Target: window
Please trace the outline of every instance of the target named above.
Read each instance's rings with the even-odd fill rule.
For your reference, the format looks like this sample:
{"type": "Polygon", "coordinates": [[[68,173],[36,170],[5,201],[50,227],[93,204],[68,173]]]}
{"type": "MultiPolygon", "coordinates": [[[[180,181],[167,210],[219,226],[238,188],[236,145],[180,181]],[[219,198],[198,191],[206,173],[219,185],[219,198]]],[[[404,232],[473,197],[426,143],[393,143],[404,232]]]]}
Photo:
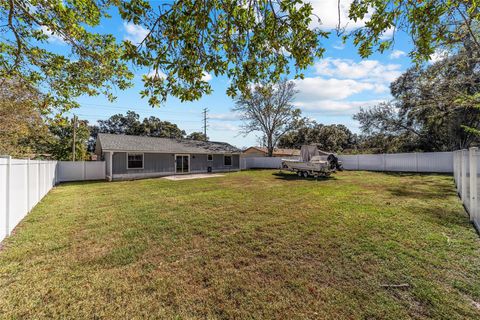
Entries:
{"type": "Polygon", "coordinates": [[[207,161],[213,161],[213,155],[212,154],[208,154],[207,157],[207,161]]]}
{"type": "Polygon", "coordinates": [[[143,154],[139,153],[128,153],[127,156],[127,169],[143,169],[143,154]]]}
{"type": "Polygon", "coordinates": [[[224,165],[227,166],[231,166],[232,164],[232,156],[230,155],[225,155],[224,158],[224,165]]]}

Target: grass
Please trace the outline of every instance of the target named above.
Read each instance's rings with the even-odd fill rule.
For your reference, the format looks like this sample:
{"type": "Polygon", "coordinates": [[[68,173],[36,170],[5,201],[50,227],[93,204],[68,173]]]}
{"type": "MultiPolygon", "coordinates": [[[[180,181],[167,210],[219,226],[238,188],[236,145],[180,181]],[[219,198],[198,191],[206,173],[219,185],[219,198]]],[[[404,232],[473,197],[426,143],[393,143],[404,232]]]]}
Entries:
{"type": "Polygon", "coordinates": [[[480,315],[480,241],[454,192],[452,177],[439,175],[390,174],[362,172],[344,172],[324,180],[303,180],[291,175],[266,170],[233,173],[220,178],[179,181],[160,179],[106,183],[71,183],[57,186],[19,226],[14,235],[6,240],[0,255],[0,318],[85,318],[122,319],[145,318],[186,319],[406,319],[478,319],[480,315]],[[388,287],[406,283],[407,287],[388,287]]]}

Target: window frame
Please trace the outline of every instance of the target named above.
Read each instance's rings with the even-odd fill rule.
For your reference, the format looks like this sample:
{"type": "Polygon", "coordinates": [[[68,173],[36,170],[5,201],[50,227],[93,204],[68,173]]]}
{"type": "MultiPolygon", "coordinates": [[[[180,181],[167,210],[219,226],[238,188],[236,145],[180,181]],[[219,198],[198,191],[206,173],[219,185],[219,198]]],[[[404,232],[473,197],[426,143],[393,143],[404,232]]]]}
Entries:
{"type": "Polygon", "coordinates": [[[226,166],[230,167],[233,166],[233,155],[231,154],[224,154],[224,158],[223,165],[226,166]],[[226,164],[225,161],[226,157],[230,157],[230,164],[226,164]]]}
{"type": "Polygon", "coordinates": [[[207,154],[207,161],[213,161],[213,154],[207,154]]]}
{"type": "Polygon", "coordinates": [[[126,155],[126,166],[127,170],[133,170],[138,169],[136,170],[144,169],[144,153],[140,152],[127,152],[126,155]],[[135,167],[133,168],[129,167],[129,155],[141,155],[142,157],[142,167],[135,167]]]}

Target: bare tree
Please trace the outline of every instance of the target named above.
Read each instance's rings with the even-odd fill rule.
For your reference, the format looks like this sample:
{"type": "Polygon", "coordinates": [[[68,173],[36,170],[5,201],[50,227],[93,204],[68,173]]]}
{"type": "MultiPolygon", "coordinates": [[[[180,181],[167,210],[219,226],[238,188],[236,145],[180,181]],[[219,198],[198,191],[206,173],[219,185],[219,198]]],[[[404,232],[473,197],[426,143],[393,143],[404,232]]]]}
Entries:
{"type": "Polygon", "coordinates": [[[245,136],[253,131],[260,131],[265,137],[265,141],[269,158],[273,155],[274,148],[281,137],[288,132],[299,127],[303,121],[301,117],[301,111],[293,106],[292,102],[297,92],[294,81],[283,80],[276,84],[257,85],[247,94],[242,94],[236,101],[233,111],[241,114],[241,118],[244,122],[240,130],[245,136]]]}

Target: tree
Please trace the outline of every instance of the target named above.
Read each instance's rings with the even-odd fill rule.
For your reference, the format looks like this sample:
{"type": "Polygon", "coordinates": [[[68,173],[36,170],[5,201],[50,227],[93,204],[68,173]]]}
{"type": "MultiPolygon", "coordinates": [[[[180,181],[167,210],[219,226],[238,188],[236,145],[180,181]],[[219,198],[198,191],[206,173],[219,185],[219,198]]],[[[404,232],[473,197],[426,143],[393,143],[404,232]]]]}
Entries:
{"type": "Polygon", "coordinates": [[[479,138],[475,131],[480,128],[480,110],[475,102],[464,97],[473,97],[480,93],[480,78],[478,50],[465,48],[435,64],[425,67],[413,67],[391,84],[391,93],[394,98],[391,102],[378,105],[370,109],[363,109],[354,118],[360,122],[362,131],[369,136],[379,134],[385,137],[395,136],[397,140],[405,142],[399,144],[401,150],[410,151],[416,149],[426,151],[447,151],[466,148],[480,142],[479,138]],[[473,128],[465,131],[465,127],[473,128]]]}
{"type": "Polygon", "coordinates": [[[475,1],[454,0],[448,1],[429,0],[421,1],[402,0],[392,1],[358,0],[352,2],[349,13],[349,18],[355,21],[368,18],[368,23],[349,34],[344,34],[344,39],[353,38],[353,42],[359,48],[359,52],[362,57],[368,57],[376,50],[383,51],[391,47],[395,40],[395,34],[391,37],[385,37],[385,33],[402,31],[407,33],[414,43],[410,54],[415,61],[420,62],[427,60],[439,49],[448,50],[459,45],[463,45],[464,38],[467,36],[471,38],[471,44],[475,50],[480,51],[480,45],[477,30],[480,16],[479,3],[475,1]]]}
{"type": "MultiPolygon", "coordinates": [[[[72,154],[73,139],[74,123],[73,119],[66,118],[61,118],[51,122],[49,126],[50,131],[54,136],[54,138],[49,146],[49,150],[55,160],[64,160],[68,161],[73,159],[72,154]]],[[[88,124],[88,122],[80,119],[77,123],[75,130],[75,160],[87,160],[89,157],[87,150],[87,145],[90,135],[88,124]]]]}
{"type": "Polygon", "coordinates": [[[205,134],[201,132],[193,132],[186,137],[186,138],[192,140],[203,141],[207,141],[209,140],[207,136],[205,136],[205,134]]]}
{"type": "Polygon", "coordinates": [[[120,114],[116,114],[112,116],[106,120],[99,120],[98,122],[99,126],[98,133],[125,134],[130,135],[139,135],[143,133],[144,129],[139,119],[139,115],[133,111],[127,111],[126,115],[120,114]]]}
{"type": "Polygon", "coordinates": [[[127,66],[127,62],[120,60],[125,51],[112,35],[95,33],[89,30],[99,25],[102,19],[108,18],[109,7],[116,2],[108,1],[63,1],[59,0],[39,1],[26,1],[6,0],[0,2],[0,15],[2,36],[0,42],[0,78],[2,82],[7,80],[18,79],[32,87],[42,88],[44,103],[49,106],[63,111],[79,105],[73,100],[81,95],[96,95],[102,93],[113,99],[112,91],[114,87],[124,89],[130,86],[129,82],[133,77],[127,66]],[[61,54],[50,50],[48,41],[58,41],[65,44],[65,53],[61,54]]]}
{"type": "MultiPolygon", "coordinates": [[[[240,93],[248,93],[250,83],[275,82],[292,70],[300,78],[304,69],[323,56],[324,50],[320,42],[330,34],[319,28],[310,28],[312,20],[321,20],[313,14],[313,7],[308,1],[274,0],[232,1],[228,0],[194,1],[177,0],[160,6],[153,6],[151,2],[142,0],[120,1],[91,0],[83,1],[64,1],[60,0],[28,1],[5,0],[0,2],[0,14],[2,37],[0,41],[0,79],[20,78],[34,87],[41,88],[49,105],[64,109],[78,106],[74,98],[84,94],[92,95],[103,94],[114,100],[114,88],[127,89],[134,75],[127,69],[130,64],[151,70],[150,76],[145,76],[142,95],[148,97],[151,105],[160,105],[170,94],[183,100],[195,100],[212,91],[211,85],[202,79],[206,73],[227,76],[232,80],[227,92],[232,97],[240,93]],[[120,43],[113,35],[96,32],[100,23],[117,13],[125,23],[131,23],[146,31],[146,37],[138,43],[127,40],[120,43]],[[52,38],[65,44],[64,54],[46,49],[52,38]]],[[[395,38],[385,39],[384,34],[392,30],[408,32],[413,40],[412,57],[417,61],[427,60],[439,46],[450,46],[460,41],[463,33],[470,33],[477,51],[480,46],[474,31],[478,24],[479,12],[477,2],[460,0],[444,1],[429,0],[421,1],[401,0],[395,1],[360,0],[352,2],[349,15],[352,20],[369,19],[365,26],[343,36],[352,38],[362,57],[368,57],[375,50],[383,51],[391,46],[395,38]]]]}
{"type": "Polygon", "coordinates": [[[279,147],[284,148],[292,148],[299,149],[303,145],[309,145],[314,144],[324,150],[334,152],[340,152],[346,149],[355,147],[356,141],[356,137],[346,126],[339,124],[327,125],[319,124],[314,121],[307,122],[301,127],[296,130],[286,134],[279,140],[279,147]]]}
{"type": "Polygon", "coordinates": [[[159,6],[143,0],[119,1],[90,0],[86,1],[22,1],[6,0],[0,2],[0,16],[3,36],[0,42],[0,75],[1,79],[17,76],[38,87],[45,88],[52,102],[65,108],[75,107],[74,98],[84,93],[93,95],[103,93],[113,99],[112,88],[126,89],[131,83],[132,76],[127,67],[130,62],[137,66],[151,69],[155,75],[144,77],[145,90],[141,93],[149,98],[150,105],[158,105],[170,94],[184,100],[194,100],[211,91],[210,85],[202,79],[205,73],[229,76],[232,80],[228,93],[233,96],[238,90],[247,90],[249,83],[267,79],[276,80],[293,65],[298,72],[313,63],[314,58],[322,55],[324,50],[320,46],[320,38],[328,36],[323,30],[308,28],[312,18],[312,6],[298,1],[277,1],[259,0],[244,2],[217,0],[200,2],[179,0],[159,6]],[[99,24],[117,12],[123,21],[144,29],[148,33],[138,44],[128,40],[119,43],[113,35],[97,32],[99,24]],[[54,53],[45,48],[50,38],[65,43],[66,54],[54,53]]]}
{"type": "Polygon", "coordinates": [[[281,137],[290,131],[299,127],[303,121],[300,110],[293,106],[292,102],[296,93],[295,83],[291,81],[283,80],[280,83],[274,84],[257,85],[249,92],[240,96],[235,102],[234,112],[241,114],[241,118],[244,122],[242,128],[242,132],[246,135],[254,131],[260,131],[265,137],[266,146],[268,151],[268,156],[272,157],[274,148],[281,137]]]}
{"type": "Polygon", "coordinates": [[[13,80],[4,81],[0,89],[0,155],[10,155],[16,157],[29,157],[40,154],[46,153],[45,146],[49,140],[50,136],[46,124],[47,120],[45,116],[46,110],[42,104],[43,98],[39,92],[27,84],[26,84],[17,79],[13,80]]]}
{"type": "Polygon", "coordinates": [[[166,121],[162,121],[158,118],[153,116],[148,117],[150,118],[145,118],[142,123],[139,130],[139,135],[144,135],[156,137],[173,138],[180,139],[184,137],[186,133],[185,131],[180,129],[176,124],[166,121]]]}
{"type": "Polygon", "coordinates": [[[148,136],[180,139],[187,135],[185,131],[180,129],[177,125],[168,121],[163,121],[157,117],[151,116],[140,121],[140,116],[136,112],[128,110],[126,115],[120,114],[116,114],[105,120],[99,120],[98,125],[88,126],[91,134],[88,144],[88,150],[93,153],[98,133],[120,134],[148,136]]]}

